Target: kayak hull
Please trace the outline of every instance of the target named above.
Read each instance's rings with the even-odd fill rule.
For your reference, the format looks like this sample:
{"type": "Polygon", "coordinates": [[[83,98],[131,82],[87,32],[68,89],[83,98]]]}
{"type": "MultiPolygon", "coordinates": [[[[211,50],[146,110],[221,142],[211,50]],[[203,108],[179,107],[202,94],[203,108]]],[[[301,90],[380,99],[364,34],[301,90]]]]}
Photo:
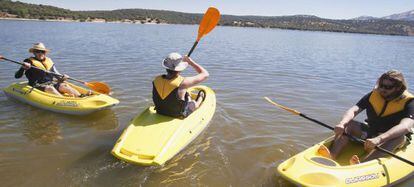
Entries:
{"type": "Polygon", "coordinates": [[[196,87],[189,88],[188,91],[194,99],[197,91],[202,90],[206,91],[206,98],[199,108],[186,118],[182,119],[174,118],[167,116],[157,114],[153,106],[148,108],[132,120],[130,125],[126,128],[116,143],[111,152],[114,156],[124,161],[140,165],[162,165],[182,150],[198,136],[208,125],[214,114],[216,105],[216,99],[214,91],[205,86],[194,86],[196,87]]]}
{"type": "MultiPolygon", "coordinates": [[[[279,165],[277,169],[282,177],[298,185],[305,186],[316,186],[320,187],[325,186],[345,186],[349,187],[358,186],[387,186],[394,185],[408,178],[414,174],[414,168],[410,165],[390,156],[354,165],[349,165],[348,161],[353,154],[362,155],[364,154],[363,147],[362,145],[352,142],[344,149],[344,154],[339,155],[336,161],[322,157],[317,154],[318,148],[323,144],[327,146],[331,144],[333,137],[331,137],[321,142],[290,158],[279,165]]],[[[414,145],[411,143],[395,152],[399,156],[414,162],[414,145]]]]}
{"type": "MultiPolygon", "coordinates": [[[[12,98],[35,107],[59,113],[74,115],[84,115],[109,108],[118,104],[119,102],[118,100],[104,94],[100,94],[95,92],[90,96],[79,98],[60,96],[44,92],[38,89],[34,89],[25,82],[15,83],[3,89],[6,95],[10,98],[12,98]]],[[[87,93],[87,90],[81,87],[71,84],[70,84],[73,88],[77,89],[81,93],[87,93]]]]}

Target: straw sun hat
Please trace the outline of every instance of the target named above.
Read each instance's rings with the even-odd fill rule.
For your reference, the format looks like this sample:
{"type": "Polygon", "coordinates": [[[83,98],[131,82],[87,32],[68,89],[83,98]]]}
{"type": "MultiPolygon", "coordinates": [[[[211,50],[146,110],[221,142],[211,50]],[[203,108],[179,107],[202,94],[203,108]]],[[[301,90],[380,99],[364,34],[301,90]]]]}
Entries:
{"type": "Polygon", "coordinates": [[[187,68],[188,64],[187,62],[183,61],[183,57],[178,53],[171,53],[163,60],[162,65],[165,68],[174,71],[182,71],[187,68]]]}
{"type": "Polygon", "coordinates": [[[36,50],[41,51],[49,52],[50,50],[46,48],[44,44],[39,42],[40,43],[35,43],[32,48],[29,49],[29,52],[32,53],[36,50]]]}

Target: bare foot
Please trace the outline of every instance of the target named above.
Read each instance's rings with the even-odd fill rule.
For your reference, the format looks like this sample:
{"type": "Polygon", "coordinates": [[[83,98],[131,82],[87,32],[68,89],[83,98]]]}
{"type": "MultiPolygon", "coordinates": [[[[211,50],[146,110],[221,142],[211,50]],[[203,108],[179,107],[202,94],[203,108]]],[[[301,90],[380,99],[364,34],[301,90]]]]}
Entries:
{"type": "Polygon", "coordinates": [[[88,92],[84,94],[80,94],[79,98],[80,97],[85,97],[93,95],[93,92],[90,90],[88,90],[88,92]]]}
{"type": "Polygon", "coordinates": [[[325,145],[322,145],[318,148],[317,153],[317,154],[323,157],[329,158],[330,159],[332,158],[329,150],[325,145]]]}
{"type": "Polygon", "coordinates": [[[196,102],[199,102],[201,98],[201,101],[204,101],[205,97],[205,92],[206,91],[202,90],[200,92],[199,90],[197,97],[196,98],[196,102]]]}
{"type": "Polygon", "coordinates": [[[349,161],[350,166],[351,165],[355,165],[360,163],[360,160],[358,156],[357,155],[353,155],[349,161]]]}

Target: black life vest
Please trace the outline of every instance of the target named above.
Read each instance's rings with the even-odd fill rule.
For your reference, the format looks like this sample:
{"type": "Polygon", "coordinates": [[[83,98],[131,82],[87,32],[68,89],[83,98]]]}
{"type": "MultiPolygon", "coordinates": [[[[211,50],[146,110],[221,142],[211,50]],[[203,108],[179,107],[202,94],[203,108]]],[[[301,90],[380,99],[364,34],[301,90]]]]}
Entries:
{"type": "Polygon", "coordinates": [[[406,91],[399,97],[390,101],[386,101],[380,94],[377,90],[373,90],[369,98],[369,102],[370,106],[369,110],[367,110],[368,121],[370,128],[370,132],[373,136],[378,133],[383,133],[387,131],[393,127],[399,124],[402,119],[406,116],[404,110],[408,102],[414,99],[413,95],[407,91],[406,91]]]}
{"type": "MultiPolygon", "coordinates": [[[[33,68],[31,68],[27,70],[26,69],[25,74],[29,81],[29,85],[34,86],[35,83],[39,83],[39,84],[47,82],[53,81],[53,77],[52,75],[40,70],[33,68]]],[[[47,70],[50,71],[54,65],[53,61],[49,58],[46,57],[44,61],[42,62],[32,57],[25,60],[25,62],[27,62],[31,64],[31,65],[43,70],[47,70]]]]}
{"type": "Polygon", "coordinates": [[[178,91],[180,85],[185,78],[178,76],[172,79],[166,79],[164,74],[160,76],[157,76],[153,82],[153,100],[157,113],[173,117],[185,117],[183,113],[185,109],[187,102],[179,98],[178,91]]]}

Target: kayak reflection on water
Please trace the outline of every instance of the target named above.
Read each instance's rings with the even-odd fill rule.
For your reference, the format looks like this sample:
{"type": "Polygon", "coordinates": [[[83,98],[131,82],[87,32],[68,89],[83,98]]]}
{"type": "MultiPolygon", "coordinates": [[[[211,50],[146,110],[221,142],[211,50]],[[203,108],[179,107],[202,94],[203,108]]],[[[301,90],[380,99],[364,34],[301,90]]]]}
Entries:
{"type": "Polygon", "coordinates": [[[23,135],[27,137],[29,140],[34,142],[37,144],[45,145],[54,143],[58,140],[63,139],[62,135],[61,134],[61,128],[58,121],[53,115],[49,115],[44,117],[32,119],[34,117],[29,115],[24,119],[25,123],[23,123],[25,127],[23,129],[23,135]]]}

